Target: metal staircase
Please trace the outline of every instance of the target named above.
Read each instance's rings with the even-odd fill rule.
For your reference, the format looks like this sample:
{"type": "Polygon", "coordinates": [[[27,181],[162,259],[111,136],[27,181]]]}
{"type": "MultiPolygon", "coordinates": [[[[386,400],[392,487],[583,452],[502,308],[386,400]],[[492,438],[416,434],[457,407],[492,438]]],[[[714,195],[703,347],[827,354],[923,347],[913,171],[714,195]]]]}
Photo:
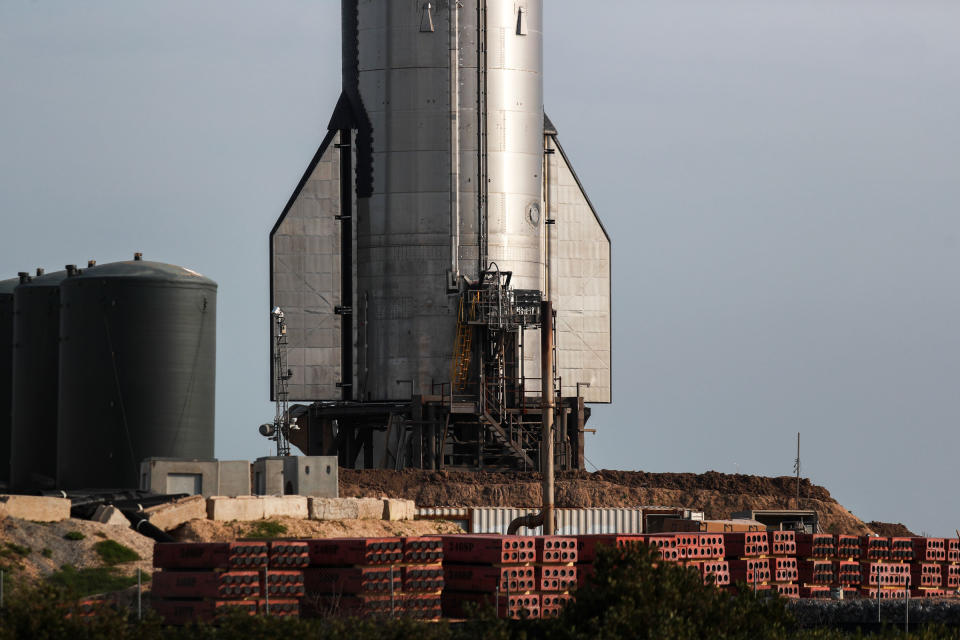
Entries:
{"type": "Polygon", "coordinates": [[[477,294],[472,297],[470,304],[469,317],[466,307],[464,297],[460,297],[457,322],[457,327],[452,364],[452,370],[451,378],[454,391],[463,391],[467,388],[472,351],[472,340],[473,328],[469,322],[475,319],[476,314],[477,294]]]}

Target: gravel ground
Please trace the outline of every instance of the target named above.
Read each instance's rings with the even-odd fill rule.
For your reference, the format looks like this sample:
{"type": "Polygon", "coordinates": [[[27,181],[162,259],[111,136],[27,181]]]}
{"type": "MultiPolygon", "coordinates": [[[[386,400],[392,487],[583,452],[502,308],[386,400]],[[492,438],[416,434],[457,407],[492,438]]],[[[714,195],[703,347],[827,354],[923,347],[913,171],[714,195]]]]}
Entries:
{"type": "MultiPolygon", "coordinates": [[[[788,605],[803,627],[849,627],[857,625],[876,626],[878,617],[876,600],[861,598],[841,601],[813,599],[793,601],[788,605]]],[[[929,624],[960,625],[960,600],[952,599],[911,599],[909,606],[909,621],[911,625],[920,624],[929,624]]],[[[903,625],[906,615],[906,606],[904,601],[880,601],[880,619],[882,623],[893,625],[903,625]]]]}

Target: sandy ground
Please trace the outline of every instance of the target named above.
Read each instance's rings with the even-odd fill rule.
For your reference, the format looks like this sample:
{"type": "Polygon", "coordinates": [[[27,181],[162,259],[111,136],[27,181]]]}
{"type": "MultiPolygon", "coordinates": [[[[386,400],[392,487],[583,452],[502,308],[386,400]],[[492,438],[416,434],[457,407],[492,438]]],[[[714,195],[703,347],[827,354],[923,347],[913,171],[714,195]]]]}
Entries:
{"type": "Polygon", "coordinates": [[[4,561],[16,574],[28,578],[45,577],[68,564],[80,569],[105,566],[93,547],[96,543],[109,538],[137,552],[142,557],[140,561],[116,565],[117,569],[125,575],[132,575],[138,567],[147,572],[152,572],[153,540],[139,534],[128,527],[116,525],[106,525],[89,521],[72,519],[56,523],[39,523],[9,517],[0,519],[0,544],[4,561]],[[64,536],[75,530],[86,536],[80,540],[68,540],[64,536]],[[14,550],[10,544],[27,550],[26,555],[14,550]]]}
{"type": "MultiPolygon", "coordinates": [[[[149,574],[153,574],[152,564],[154,541],[126,527],[72,519],[57,523],[39,523],[8,517],[0,519],[0,565],[7,573],[6,579],[16,581],[24,580],[31,581],[47,577],[67,564],[79,569],[105,566],[94,547],[96,543],[107,539],[115,541],[135,551],[142,560],[115,565],[118,572],[124,575],[133,575],[138,568],[149,574]],[[69,532],[80,532],[85,536],[79,540],[70,540],[65,537],[69,532]]],[[[376,537],[454,534],[463,532],[456,524],[442,521],[420,521],[394,522],[374,520],[358,520],[322,522],[287,518],[277,518],[269,520],[287,527],[281,538],[376,537]]],[[[248,536],[256,523],[220,522],[193,520],[170,533],[179,541],[200,542],[231,541],[248,536]]],[[[128,590],[127,597],[132,598],[133,590],[128,590]]]]}
{"type": "MultiPolygon", "coordinates": [[[[377,520],[313,521],[280,517],[269,521],[284,525],[286,532],[277,537],[284,538],[384,537],[403,536],[415,536],[464,533],[462,529],[454,523],[442,521],[413,521],[393,522],[377,520]]],[[[179,541],[202,542],[230,541],[250,535],[256,524],[248,522],[218,522],[207,520],[192,520],[170,533],[179,541]]]]}

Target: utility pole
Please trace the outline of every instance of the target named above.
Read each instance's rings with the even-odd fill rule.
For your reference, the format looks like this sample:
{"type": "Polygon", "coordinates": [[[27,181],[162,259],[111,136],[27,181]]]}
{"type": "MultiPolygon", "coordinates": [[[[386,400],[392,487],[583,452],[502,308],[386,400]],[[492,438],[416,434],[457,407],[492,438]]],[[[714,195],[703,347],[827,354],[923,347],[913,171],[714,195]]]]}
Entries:
{"type": "Polygon", "coordinates": [[[554,400],[553,357],[553,309],[551,300],[541,301],[541,369],[542,409],[541,463],[543,502],[543,535],[554,535],[554,448],[553,444],[554,400]]]}
{"type": "Polygon", "coordinates": [[[800,509],[800,472],[801,468],[800,457],[800,431],[797,434],[797,453],[794,466],[794,470],[796,475],[796,508],[800,509]]]}

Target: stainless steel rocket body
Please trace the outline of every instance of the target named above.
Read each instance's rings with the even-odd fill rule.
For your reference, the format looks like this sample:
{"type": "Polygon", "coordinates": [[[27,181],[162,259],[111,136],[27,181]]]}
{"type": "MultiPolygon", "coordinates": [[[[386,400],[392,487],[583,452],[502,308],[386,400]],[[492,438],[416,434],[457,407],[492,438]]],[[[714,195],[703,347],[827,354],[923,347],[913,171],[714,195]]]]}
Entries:
{"type": "Polygon", "coordinates": [[[365,399],[404,398],[412,381],[415,392],[429,394],[432,386],[448,379],[457,300],[451,293],[458,273],[476,280],[479,269],[491,263],[512,274],[515,287],[543,290],[542,194],[543,134],[541,2],[528,0],[523,18],[513,0],[446,2],[415,2],[388,0],[360,0],[357,24],[359,92],[373,131],[373,194],[357,204],[357,319],[363,330],[359,342],[358,384],[365,399]]]}
{"type": "MultiPolygon", "coordinates": [[[[608,237],[543,113],[543,1],[535,0],[343,0],[343,92],[324,141],[271,233],[271,306],[283,307],[289,324],[290,400],[381,402],[449,392],[460,290],[488,267],[511,273],[511,287],[542,291],[557,311],[557,367],[563,394],[582,395],[589,401],[610,402],[610,250],[608,237]]],[[[531,376],[539,370],[535,347],[522,354],[531,376]]],[[[540,344],[535,329],[525,342],[540,344]]]]}

